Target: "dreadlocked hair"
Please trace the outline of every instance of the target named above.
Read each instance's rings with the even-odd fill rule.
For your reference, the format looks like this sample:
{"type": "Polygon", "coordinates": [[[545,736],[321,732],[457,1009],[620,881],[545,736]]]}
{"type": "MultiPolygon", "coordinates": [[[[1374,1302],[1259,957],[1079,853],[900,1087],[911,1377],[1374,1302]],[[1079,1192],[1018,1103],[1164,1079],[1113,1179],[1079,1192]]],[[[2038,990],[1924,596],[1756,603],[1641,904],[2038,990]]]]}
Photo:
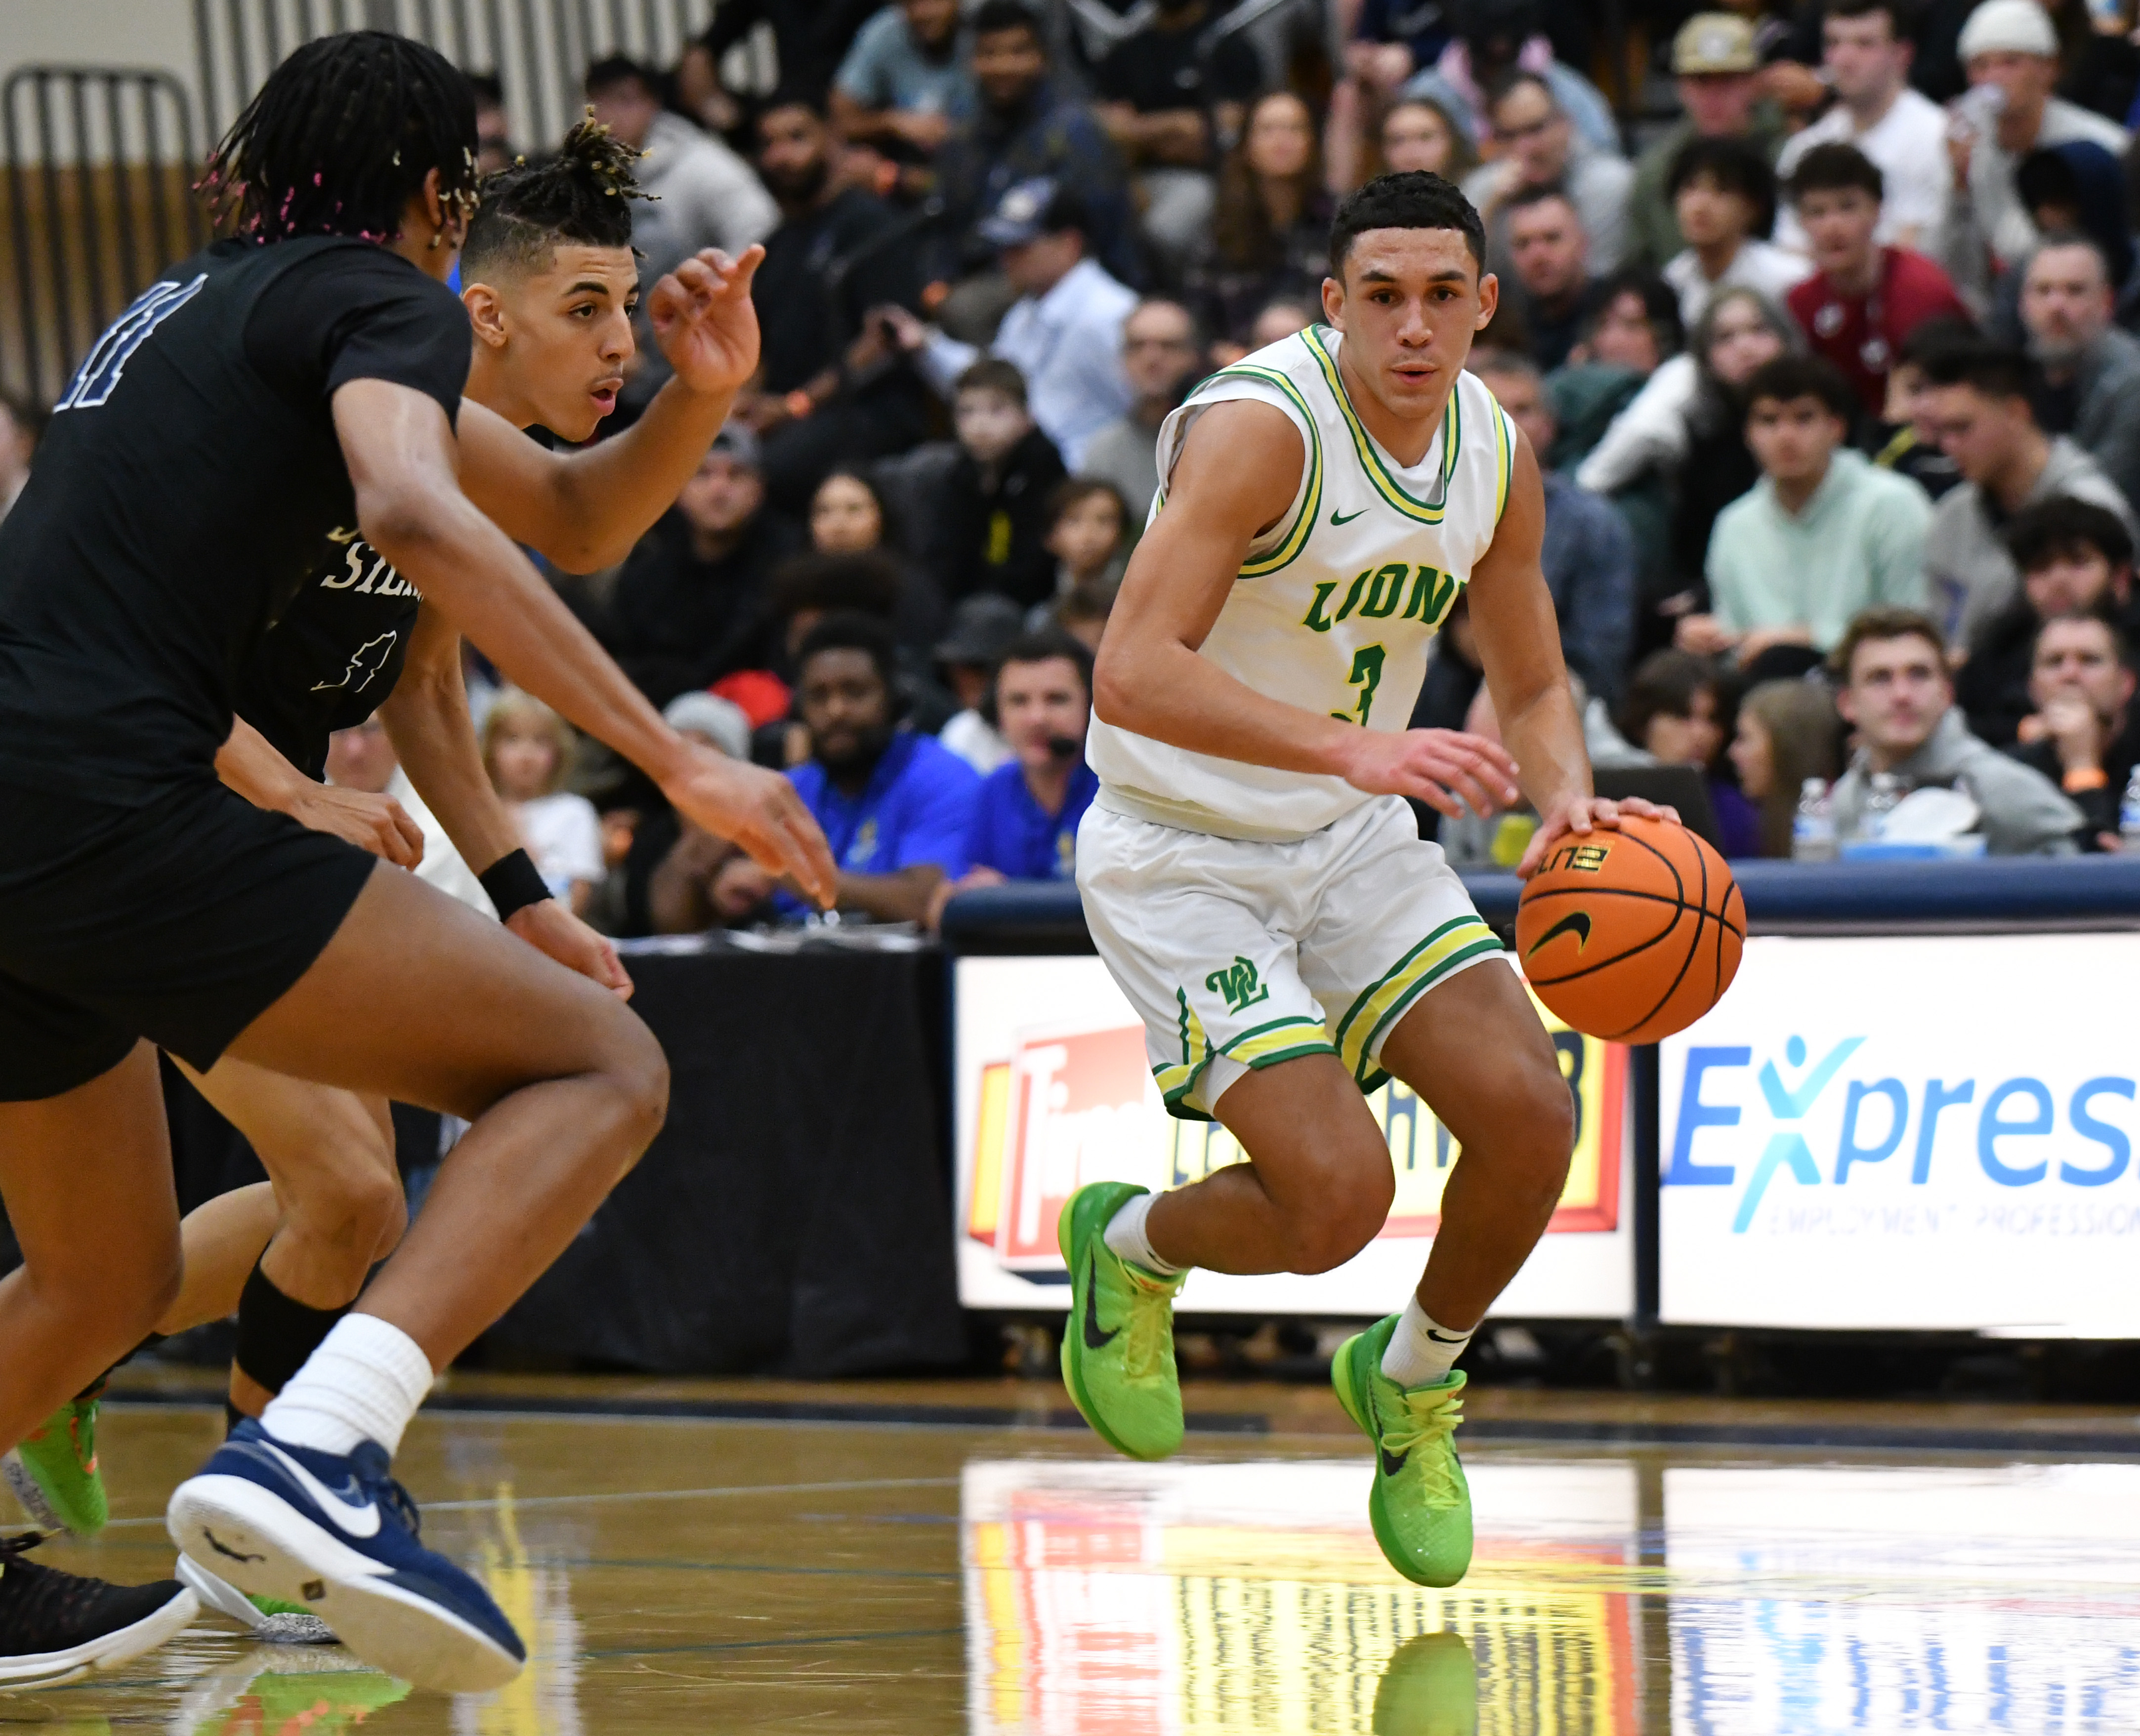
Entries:
{"type": "Polygon", "coordinates": [[[277,67],[210,154],[201,186],[228,231],[263,243],[309,234],[347,235],[383,243],[400,233],[405,206],[435,168],[446,210],[474,211],[478,179],[474,96],[467,79],[434,49],[398,35],[367,29],[317,38],[299,47],[277,67]]]}
{"type": "Polygon", "coordinates": [[[532,164],[523,159],[485,179],[463,248],[463,273],[466,282],[503,267],[523,270],[545,268],[553,247],[562,241],[604,248],[629,247],[633,230],[630,201],[653,198],[638,187],[632,166],[643,154],[625,144],[590,114],[568,133],[557,155],[532,164]]]}

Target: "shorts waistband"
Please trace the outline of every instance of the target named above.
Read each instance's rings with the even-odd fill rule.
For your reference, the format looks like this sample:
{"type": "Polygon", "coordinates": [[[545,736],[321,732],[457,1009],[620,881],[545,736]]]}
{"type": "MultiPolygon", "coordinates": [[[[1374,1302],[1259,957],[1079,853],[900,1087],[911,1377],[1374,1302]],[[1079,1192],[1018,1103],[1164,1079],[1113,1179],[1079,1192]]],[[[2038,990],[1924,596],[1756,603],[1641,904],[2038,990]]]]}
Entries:
{"type": "Polygon", "coordinates": [[[1190,803],[1170,802],[1103,782],[1094,798],[1094,805],[1113,813],[1171,829],[1217,836],[1243,842],[1293,843],[1317,835],[1315,831],[1258,828],[1190,803]]]}

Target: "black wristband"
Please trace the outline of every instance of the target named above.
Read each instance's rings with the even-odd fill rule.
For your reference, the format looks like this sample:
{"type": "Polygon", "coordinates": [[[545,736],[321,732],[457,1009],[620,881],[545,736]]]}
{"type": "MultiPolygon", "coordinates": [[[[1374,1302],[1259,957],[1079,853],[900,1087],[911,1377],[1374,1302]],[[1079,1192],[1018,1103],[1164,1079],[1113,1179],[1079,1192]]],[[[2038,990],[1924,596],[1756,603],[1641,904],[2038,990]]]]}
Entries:
{"type": "Polygon", "coordinates": [[[552,895],[524,849],[514,849],[478,875],[479,881],[493,905],[501,922],[508,919],[518,910],[547,899],[552,895]]]}

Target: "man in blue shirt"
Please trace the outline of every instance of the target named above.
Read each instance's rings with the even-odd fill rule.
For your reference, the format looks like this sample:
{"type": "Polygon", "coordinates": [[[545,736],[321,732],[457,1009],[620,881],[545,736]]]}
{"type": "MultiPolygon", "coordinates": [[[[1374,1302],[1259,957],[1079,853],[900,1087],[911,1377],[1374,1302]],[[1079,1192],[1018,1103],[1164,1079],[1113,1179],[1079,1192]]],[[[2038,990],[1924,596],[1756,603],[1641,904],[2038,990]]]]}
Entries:
{"type": "MultiPolygon", "coordinates": [[[[965,871],[965,841],[980,782],[976,772],[932,738],[899,730],[893,721],[896,648],[890,629],[876,618],[851,612],[829,614],[806,636],[798,653],[799,708],[812,742],[812,758],[788,774],[827,836],[838,870],[838,909],[886,921],[920,920],[941,882],[965,871]]],[[[785,915],[799,915],[806,907],[783,890],[775,900],[785,915]]]]}
{"type": "Polygon", "coordinates": [[[1008,647],[999,668],[995,689],[999,726],[1014,758],[983,780],[964,846],[970,867],[960,888],[1015,880],[1074,881],[1076,837],[1080,821],[1097,790],[1097,779],[1082,758],[1089,720],[1091,655],[1081,643],[1058,628],[1024,635],[1008,647]]]}

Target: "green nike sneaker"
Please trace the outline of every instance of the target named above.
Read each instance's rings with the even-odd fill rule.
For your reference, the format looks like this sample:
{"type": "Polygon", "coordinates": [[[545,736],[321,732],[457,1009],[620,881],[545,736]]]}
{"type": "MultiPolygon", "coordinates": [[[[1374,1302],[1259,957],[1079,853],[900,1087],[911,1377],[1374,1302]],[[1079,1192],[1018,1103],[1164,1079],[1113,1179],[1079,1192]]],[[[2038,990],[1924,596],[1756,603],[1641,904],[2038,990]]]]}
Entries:
{"type": "Polygon", "coordinates": [[[1474,1546],[1470,1489],[1452,1442],[1466,1376],[1460,1370],[1433,1385],[1405,1390],[1382,1372],[1381,1361],[1399,1317],[1392,1315],[1345,1341],[1333,1361],[1332,1382],[1347,1415],[1377,1447],[1377,1467],[1368,1509],[1377,1539],[1391,1565],[1412,1582],[1438,1588],[1455,1585],[1468,1569],[1474,1546]]]}
{"type": "Polygon", "coordinates": [[[1479,1726],[1477,1673],[1470,1649],[1462,1635],[1445,1631],[1415,1635],[1396,1649],[1377,1688],[1370,1725],[1375,1736],[1476,1736],[1479,1726]]]}
{"type": "Polygon", "coordinates": [[[44,1424],[0,1459],[0,1472],[23,1508],[41,1528],[92,1537],[106,1525],[109,1516],[108,1498],[98,1465],[95,1444],[101,1382],[94,1389],[61,1406],[44,1424]]]}
{"type": "Polygon", "coordinates": [[[1124,1260],[1105,1244],[1102,1231],[1126,1201],[1148,1190],[1122,1183],[1094,1183],[1082,1188],[1065,1204],[1058,1224],[1058,1241],[1072,1277],[1072,1306],[1063,1335],[1061,1358],[1065,1385],[1081,1413],[1100,1435],[1121,1453],[1141,1459],[1165,1459],[1180,1445],[1184,1425],[1172,1335],[1171,1304],[1186,1275],[1160,1278],[1124,1260]]]}

